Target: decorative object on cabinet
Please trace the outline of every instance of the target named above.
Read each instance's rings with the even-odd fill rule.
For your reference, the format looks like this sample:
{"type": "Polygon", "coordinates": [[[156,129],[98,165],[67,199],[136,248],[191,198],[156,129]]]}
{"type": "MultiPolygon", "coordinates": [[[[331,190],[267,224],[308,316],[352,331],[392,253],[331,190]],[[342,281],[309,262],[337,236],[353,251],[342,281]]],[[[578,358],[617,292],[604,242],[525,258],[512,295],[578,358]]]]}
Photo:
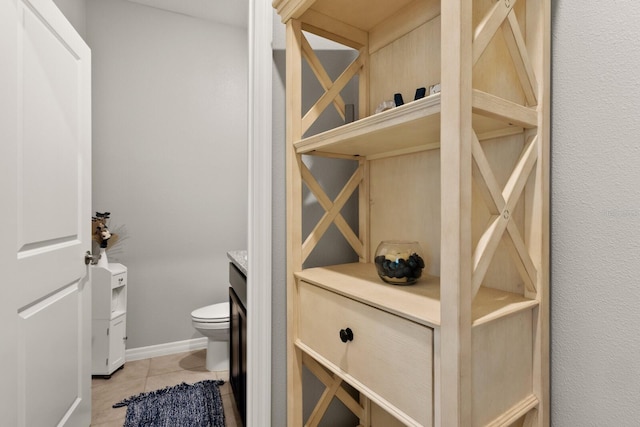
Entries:
{"type": "Polygon", "coordinates": [[[426,266],[423,257],[423,253],[419,243],[415,241],[387,240],[389,241],[382,241],[378,246],[375,253],[374,261],[379,277],[387,283],[399,285],[407,285],[415,283],[421,276],[423,270],[426,266]]]}
{"type": "Polygon", "coordinates": [[[96,212],[95,216],[92,217],[93,241],[97,242],[99,246],[99,255],[96,264],[101,267],[108,267],[108,261],[106,251],[108,245],[108,241],[111,239],[112,235],[109,230],[107,224],[110,217],[110,212],[96,212]]]}
{"type": "Polygon", "coordinates": [[[99,253],[99,257],[96,257],[94,263],[106,267],[108,263],[107,253],[113,254],[118,252],[121,248],[124,241],[127,237],[127,231],[125,225],[115,225],[111,224],[111,212],[96,212],[92,219],[92,243],[93,241],[92,253],[99,253]]]}
{"type": "Polygon", "coordinates": [[[123,366],[125,362],[127,295],[127,269],[124,265],[116,263],[109,263],[107,267],[92,265],[92,375],[110,378],[112,373],[123,366]]]}
{"type": "Polygon", "coordinates": [[[438,84],[431,85],[429,88],[429,95],[433,95],[441,92],[441,86],[438,82],[438,84]]]}
{"type": "Polygon", "coordinates": [[[395,101],[387,100],[382,102],[378,105],[378,106],[375,111],[375,115],[376,114],[386,111],[395,107],[396,107],[395,101]]]}
{"type": "Polygon", "coordinates": [[[493,0],[273,0],[273,4],[287,28],[287,294],[288,426],[318,425],[333,398],[339,399],[359,418],[361,426],[549,426],[549,134],[550,0],[497,1],[493,0]],[[416,240],[429,249],[430,268],[413,286],[395,286],[379,281],[374,264],[374,244],[390,237],[416,240]],[[302,111],[301,83],[302,61],[314,57],[304,32],[332,40],[357,51],[357,57],[334,82],[327,82],[319,64],[312,67],[326,91],[308,111],[302,111]],[[320,156],[356,162],[356,169],[334,201],[325,193],[303,161],[303,156],[320,156]],[[338,94],[353,76],[359,80],[359,120],[312,136],[306,133],[325,108],[342,109],[338,94]],[[360,258],[358,263],[305,268],[305,261],[333,223],[360,258]],[[303,420],[303,365],[327,387],[308,419],[303,420]],[[303,235],[303,184],[309,188],[326,212],[307,236],[303,235]],[[420,86],[429,87],[429,96],[393,108],[384,103],[396,93],[410,93],[420,86]],[[358,194],[359,225],[355,232],[339,213],[352,194],[358,194]],[[355,399],[340,386],[346,381],[360,393],[355,399]]]}
{"type": "Polygon", "coordinates": [[[350,123],[354,121],[355,121],[355,113],[354,104],[345,104],[345,123],[350,123]]]}

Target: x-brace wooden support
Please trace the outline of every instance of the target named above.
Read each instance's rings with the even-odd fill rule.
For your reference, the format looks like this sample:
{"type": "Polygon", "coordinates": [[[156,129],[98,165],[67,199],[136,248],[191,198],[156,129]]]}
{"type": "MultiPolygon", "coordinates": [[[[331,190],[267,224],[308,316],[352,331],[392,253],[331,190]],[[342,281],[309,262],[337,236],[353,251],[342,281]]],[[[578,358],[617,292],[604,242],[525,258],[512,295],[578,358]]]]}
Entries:
{"type": "Polygon", "coordinates": [[[346,407],[360,419],[361,425],[368,424],[368,416],[365,403],[364,407],[357,401],[342,387],[342,380],[336,375],[330,372],[309,355],[303,352],[303,364],[326,386],[325,390],[306,423],[304,427],[314,427],[318,425],[330,403],[334,397],[338,398],[346,407]]]}
{"type": "MultiPolygon", "coordinates": [[[[301,173],[303,181],[316,198],[319,203],[325,211],[329,211],[333,208],[334,204],[326,194],[320,185],[305,164],[301,162],[301,173]]],[[[344,218],[341,213],[338,212],[334,220],[336,226],[357,254],[361,257],[363,256],[363,244],[344,218]]]]}
{"type": "Polygon", "coordinates": [[[341,117],[345,119],[345,103],[340,94],[340,93],[352,78],[362,69],[364,56],[362,52],[343,72],[335,81],[332,81],[307,39],[301,33],[302,55],[306,60],[319,82],[325,92],[321,96],[305,115],[302,119],[302,135],[306,132],[328,106],[333,103],[341,117]]]}
{"type": "MultiPolygon", "coordinates": [[[[304,181],[316,196],[326,212],[304,242],[302,246],[302,258],[304,262],[328,228],[336,219],[347,201],[363,179],[363,167],[359,166],[344,187],[338,195],[332,204],[326,195],[315,179],[308,179],[312,177],[306,166],[302,168],[304,181]],[[308,171],[304,172],[305,168],[308,171]]],[[[355,237],[355,233],[346,231],[346,228],[350,229],[347,223],[343,220],[338,220],[339,228],[360,256],[362,253],[361,243],[355,244],[355,240],[359,240],[355,237]]]]}
{"type": "Polygon", "coordinates": [[[514,169],[504,189],[501,191],[478,139],[474,132],[472,144],[473,163],[473,177],[492,216],[488,227],[480,238],[474,253],[472,286],[474,296],[479,289],[500,241],[503,240],[507,245],[528,290],[532,292],[536,292],[537,271],[522,237],[516,225],[512,220],[512,214],[537,160],[537,136],[532,138],[526,143],[523,152],[514,169]],[[505,238],[505,229],[510,239],[505,238]]]}
{"type": "Polygon", "coordinates": [[[477,62],[499,29],[502,28],[505,42],[512,58],[520,82],[529,106],[537,105],[538,93],[536,78],[518,20],[513,9],[517,0],[498,0],[477,27],[475,31],[473,43],[473,65],[477,62]]]}

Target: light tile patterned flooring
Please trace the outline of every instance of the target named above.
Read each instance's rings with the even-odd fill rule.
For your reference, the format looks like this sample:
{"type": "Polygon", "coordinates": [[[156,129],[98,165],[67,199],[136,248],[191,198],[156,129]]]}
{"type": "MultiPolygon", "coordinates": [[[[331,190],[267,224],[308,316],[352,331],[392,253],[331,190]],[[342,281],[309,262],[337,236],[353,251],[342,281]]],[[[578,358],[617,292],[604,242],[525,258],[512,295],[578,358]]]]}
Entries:
{"type": "Polygon", "coordinates": [[[113,409],[112,405],[125,398],[144,392],[151,391],[178,384],[182,382],[193,383],[208,379],[217,379],[224,380],[225,384],[220,387],[224,408],[227,427],[242,427],[241,419],[235,403],[227,372],[210,372],[205,369],[205,350],[199,350],[141,360],[124,363],[124,368],[114,372],[110,379],[92,378],[92,427],[121,427],[125,421],[126,407],[113,409]]]}

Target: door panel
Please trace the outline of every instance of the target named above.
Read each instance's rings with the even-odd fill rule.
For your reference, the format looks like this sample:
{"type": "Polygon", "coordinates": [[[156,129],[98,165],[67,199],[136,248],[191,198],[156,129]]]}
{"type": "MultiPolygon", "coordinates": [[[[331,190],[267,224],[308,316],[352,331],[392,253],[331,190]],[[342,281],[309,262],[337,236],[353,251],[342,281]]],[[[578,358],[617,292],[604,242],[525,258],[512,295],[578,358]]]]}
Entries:
{"type": "Polygon", "coordinates": [[[21,139],[19,143],[19,172],[18,206],[21,211],[19,217],[19,252],[38,248],[43,249],[52,244],[77,240],[78,210],[78,165],[77,152],[79,140],[78,117],[79,88],[78,83],[79,73],[77,55],[45,22],[30,9],[24,8],[22,40],[21,39],[22,69],[18,72],[22,78],[20,102],[22,116],[21,139]]]}
{"type": "Polygon", "coordinates": [[[82,373],[78,368],[81,345],[77,332],[80,328],[78,315],[79,303],[78,285],[73,285],[20,312],[21,333],[22,341],[19,350],[22,354],[20,371],[24,378],[24,396],[26,400],[20,403],[24,408],[25,426],[38,426],[53,425],[52,420],[62,420],[78,403],[78,387],[82,373]],[[32,400],[40,402],[38,410],[26,410],[32,400]]]}
{"type": "Polygon", "coordinates": [[[0,201],[0,262],[3,274],[0,283],[0,332],[5,344],[0,351],[0,358],[5,374],[0,386],[0,410],[7,425],[26,426],[86,426],[90,425],[91,395],[91,299],[88,268],[83,261],[84,253],[91,248],[90,222],[91,214],[90,50],[51,0],[0,0],[0,55],[3,69],[0,73],[0,141],[0,201]]]}
{"type": "Polygon", "coordinates": [[[24,305],[77,281],[83,273],[83,263],[61,265],[61,260],[78,259],[77,255],[82,253],[81,227],[86,227],[79,217],[81,210],[80,193],[89,182],[82,182],[82,158],[79,154],[87,137],[84,123],[91,108],[84,98],[88,89],[85,79],[90,77],[87,68],[87,47],[77,35],[78,40],[72,40],[67,33],[68,28],[56,29],[49,14],[60,18],[60,12],[52,8],[51,2],[39,1],[30,6],[18,4],[18,16],[21,23],[18,34],[18,124],[17,147],[18,154],[17,175],[17,258],[22,261],[28,271],[36,273],[24,298],[24,305]],[[39,269],[51,267],[50,274],[55,274],[54,280],[37,280],[39,269]]]}

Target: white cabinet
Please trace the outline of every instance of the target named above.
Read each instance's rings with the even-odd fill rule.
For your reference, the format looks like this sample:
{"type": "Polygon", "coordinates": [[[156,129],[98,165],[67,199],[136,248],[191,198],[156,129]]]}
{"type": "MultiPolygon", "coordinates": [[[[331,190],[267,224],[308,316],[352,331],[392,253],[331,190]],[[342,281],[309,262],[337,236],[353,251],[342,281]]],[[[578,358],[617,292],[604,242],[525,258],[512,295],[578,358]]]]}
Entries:
{"type": "Polygon", "coordinates": [[[127,269],[124,265],[116,263],[109,263],[107,268],[103,267],[93,266],[92,271],[92,374],[105,376],[109,377],[114,371],[124,365],[125,359],[126,327],[127,281],[127,269]]]}

